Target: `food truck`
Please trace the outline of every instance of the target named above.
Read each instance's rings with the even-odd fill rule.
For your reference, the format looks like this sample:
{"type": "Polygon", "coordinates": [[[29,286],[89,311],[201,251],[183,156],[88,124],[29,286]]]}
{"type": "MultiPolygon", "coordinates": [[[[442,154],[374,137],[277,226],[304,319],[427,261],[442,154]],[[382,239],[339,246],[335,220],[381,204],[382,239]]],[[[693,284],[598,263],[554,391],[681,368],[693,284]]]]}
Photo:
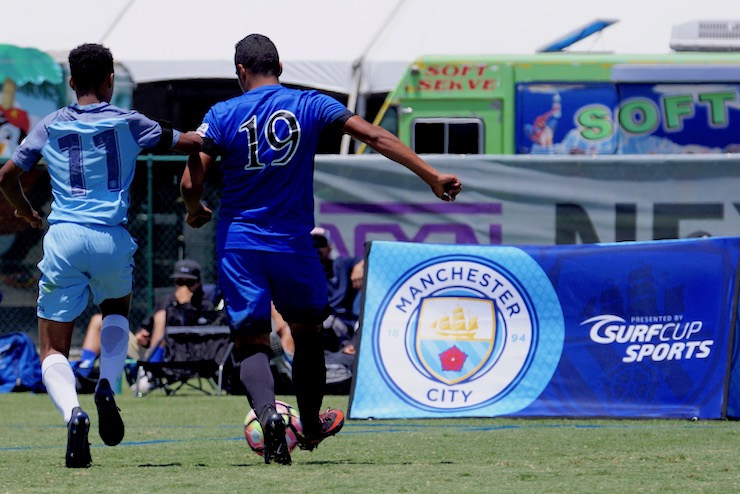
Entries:
{"type": "MultiPolygon", "coordinates": [[[[425,56],[410,64],[395,89],[389,93],[375,121],[395,134],[418,153],[463,154],[652,154],[721,153],[740,151],[740,53],[679,52],[660,55],[628,55],[559,52],[504,56],[425,56]]],[[[369,152],[362,145],[357,153],[369,152]]]]}

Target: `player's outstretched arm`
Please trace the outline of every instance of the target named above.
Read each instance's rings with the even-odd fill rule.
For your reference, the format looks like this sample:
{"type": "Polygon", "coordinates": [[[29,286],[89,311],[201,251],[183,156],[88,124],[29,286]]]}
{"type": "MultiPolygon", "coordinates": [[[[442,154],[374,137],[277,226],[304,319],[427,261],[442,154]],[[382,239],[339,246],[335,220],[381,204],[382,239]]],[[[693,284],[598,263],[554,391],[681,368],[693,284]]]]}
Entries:
{"type": "Polygon", "coordinates": [[[462,188],[461,182],[455,175],[441,173],[423,160],[413,151],[395,136],[382,127],[370,123],[356,115],[349,118],[343,126],[343,131],[355,138],[365,143],[376,151],[390,159],[403,165],[415,173],[431,187],[436,196],[445,201],[453,201],[462,188]]]}
{"type": "Polygon", "coordinates": [[[181,194],[185,204],[187,212],[186,221],[191,227],[198,228],[209,222],[212,217],[212,211],[202,204],[203,186],[208,168],[210,167],[214,160],[210,155],[200,152],[190,154],[182,177],[180,186],[181,194]]]}
{"type": "Polygon", "coordinates": [[[191,154],[199,152],[202,146],[202,138],[194,131],[189,131],[187,132],[181,132],[177,143],[172,148],[183,153],[191,154]]]}
{"type": "Polygon", "coordinates": [[[34,210],[24,193],[21,185],[19,179],[24,170],[17,166],[11,159],[6,162],[4,166],[0,169],[0,189],[7,199],[15,209],[15,216],[24,220],[33,228],[42,228],[43,222],[38,212],[34,210]]]}

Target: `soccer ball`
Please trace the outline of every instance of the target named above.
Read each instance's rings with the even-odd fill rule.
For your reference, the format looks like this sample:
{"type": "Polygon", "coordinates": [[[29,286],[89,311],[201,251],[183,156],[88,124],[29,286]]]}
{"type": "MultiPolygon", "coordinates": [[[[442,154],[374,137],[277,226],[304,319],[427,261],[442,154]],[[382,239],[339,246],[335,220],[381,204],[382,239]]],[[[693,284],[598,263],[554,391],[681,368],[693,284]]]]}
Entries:
{"type": "MultiPolygon", "coordinates": [[[[302,434],[302,427],[299,414],[296,408],[282,401],[276,400],[276,411],[282,415],[286,428],[285,438],[290,452],[298,445],[298,435],[302,434]]],[[[244,425],[244,432],[246,440],[251,449],[260,456],[264,456],[264,440],[262,427],[253,409],[250,409],[245,418],[244,425]]]]}

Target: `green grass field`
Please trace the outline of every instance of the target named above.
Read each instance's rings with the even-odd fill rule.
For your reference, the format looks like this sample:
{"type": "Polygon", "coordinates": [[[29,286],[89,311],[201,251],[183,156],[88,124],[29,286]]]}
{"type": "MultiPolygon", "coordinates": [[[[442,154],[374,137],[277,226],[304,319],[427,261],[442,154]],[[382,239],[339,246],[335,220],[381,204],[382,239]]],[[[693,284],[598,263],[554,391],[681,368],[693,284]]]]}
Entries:
{"type": "MultiPolygon", "coordinates": [[[[80,397],[93,422],[90,438],[94,466],[88,469],[68,469],[63,466],[67,431],[48,396],[25,393],[0,395],[0,492],[141,493],[179,492],[334,493],[594,493],[675,492],[740,493],[740,423],[726,421],[465,419],[348,421],[340,434],[325,441],[315,452],[294,450],[292,466],[266,465],[249,449],[243,437],[242,423],[248,408],[245,396],[211,397],[183,392],[171,397],[159,394],[136,398],[127,393],[117,398],[127,427],[124,442],[116,447],[105,447],[97,434],[97,417],[91,394],[80,397]]],[[[324,405],[346,409],[347,397],[328,396],[324,405]]],[[[293,396],[282,396],[283,401],[295,403],[293,396]]]]}

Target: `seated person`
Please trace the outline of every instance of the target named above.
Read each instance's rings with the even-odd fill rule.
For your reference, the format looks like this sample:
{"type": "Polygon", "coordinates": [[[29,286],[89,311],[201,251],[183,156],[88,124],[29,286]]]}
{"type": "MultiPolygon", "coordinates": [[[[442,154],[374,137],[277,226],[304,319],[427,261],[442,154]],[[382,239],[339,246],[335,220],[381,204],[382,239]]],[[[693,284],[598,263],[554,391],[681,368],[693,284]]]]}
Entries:
{"type": "Polygon", "coordinates": [[[348,256],[339,256],[332,258],[332,248],[327,230],[317,226],[311,233],[314,244],[326,273],[328,289],[328,301],[332,311],[331,315],[324,321],[324,346],[326,351],[333,352],[342,352],[346,354],[355,354],[355,348],[352,341],[359,324],[360,302],[361,290],[364,278],[364,259],[348,256]]]}
{"type": "MultiPolygon", "coordinates": [[[[215,309],[213,301],[206,294],[200,277],[201,267],[195,260],[185,259],[175,263],[174,272],[171,277],[175,283],[174,291],[158,300],[155,305],[155,311],[143,321],[139,330],[129,335],[128,357],[135,360],[148,360],[154,362],[162,361],[164,356],[164,336],[166,326],[184,326],[212,324],[219,324],[223,313],[215,309]]],[[[100,351],[100,334],[102,319],[97,313],[90,319],[82,349],[81,359],[75,370],[79,374],[87,377],[100,351]]]]}
{"type": "MultiPolygon", "coordinates": [[[[324,352],[327,375],[327,394],[346,394],[349,390],[356,350],[355,343],[359,336],[360,295],[364,277],[364,260],[347,256],[331,257],[332,247],[329,241],[328,234],[323,228],[317,227],[311,232],[314,243],[327,276],[328,296],[331,313],[324,323],[324,352]]],[[[282,372],[281,365],[289,371],[293,353],[293,341],[289,326],[273,306],[272,310],[273,332],[271,336],[273,355],[271,363],[277,365],[278,371],[291,378],[290,374],[282,372]]]]}

